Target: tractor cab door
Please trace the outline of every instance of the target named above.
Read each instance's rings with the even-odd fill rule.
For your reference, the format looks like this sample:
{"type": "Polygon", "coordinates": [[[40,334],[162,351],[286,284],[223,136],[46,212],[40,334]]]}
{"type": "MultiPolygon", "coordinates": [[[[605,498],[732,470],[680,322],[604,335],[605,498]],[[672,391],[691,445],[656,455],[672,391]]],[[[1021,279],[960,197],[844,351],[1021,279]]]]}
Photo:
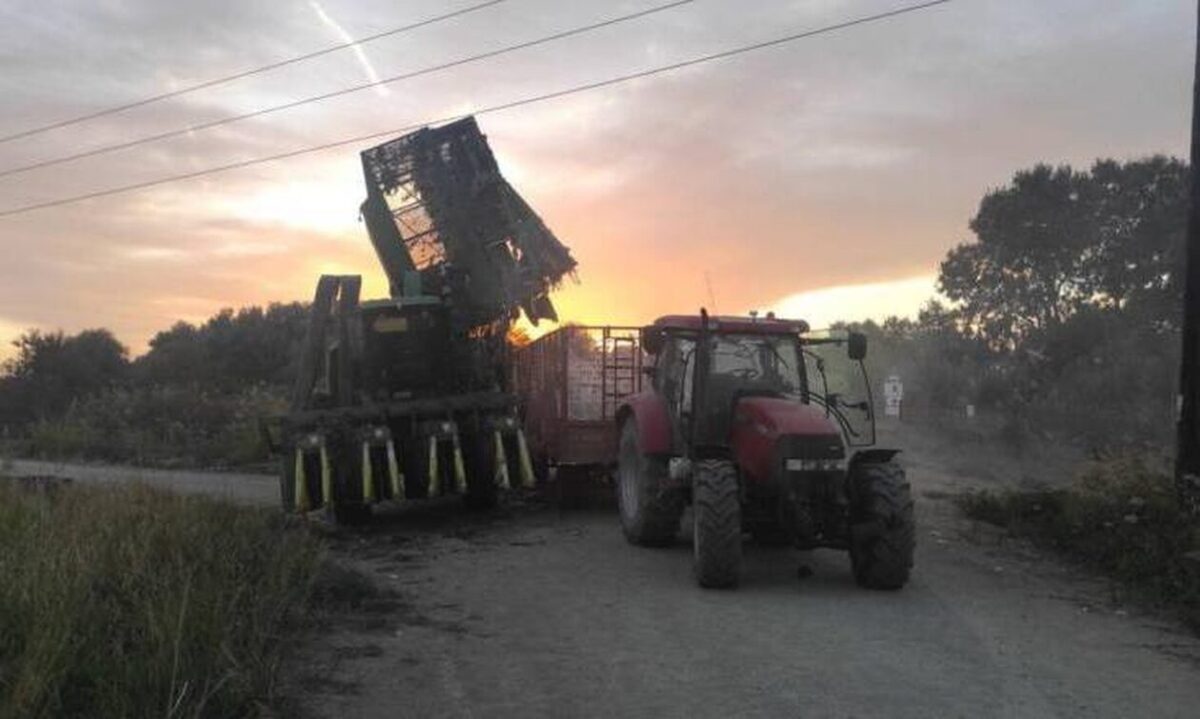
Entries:
{"type": "Polygon", "coordinates": [[[807,346],[804,351],[807,401],[823,408],[830,417],[836,420],[843,430],[844,438],[849,446],[867,446],[875,443],[875,420],[872,396],[867,374],[862,360],[847,357],[846,345],[838,343],[807,346]]]}
{"type": "Polygon", "coordinates": [[[696,361],[695,342],[693,338],[672,334],[667,336],[658,356],[656,371],[654,377],[654,387],[664,399],[671,419],[672,431],[672,445],[677,448],[682,447],[690,429],[693,387],[696,361]]]}

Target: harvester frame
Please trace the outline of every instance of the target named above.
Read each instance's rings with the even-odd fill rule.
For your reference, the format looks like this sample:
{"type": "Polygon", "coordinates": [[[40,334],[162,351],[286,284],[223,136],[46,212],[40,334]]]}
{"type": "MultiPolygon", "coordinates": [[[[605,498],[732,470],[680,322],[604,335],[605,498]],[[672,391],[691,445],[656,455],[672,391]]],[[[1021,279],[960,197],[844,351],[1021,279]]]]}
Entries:
{"type": "Polygon", "coordinates": [[[390,298],[362,301],[360,276],[322,275],[316,290],[288,414],[281,418],[281,499],[286,511],[329,510],[338,521],[362,521],[375,503],[459,494],[472,506],[491,507],[508,488],[533,488],[535,478],[515,396],[507,389],[508,332],[520,312],[534,321],[556,318],[548,291],[576,266],[568,251],[502,176],[487,142],[472,117],[435,128],[423,128],[361,153],[367,197],[359,209],[390,288],[390,298]]]}

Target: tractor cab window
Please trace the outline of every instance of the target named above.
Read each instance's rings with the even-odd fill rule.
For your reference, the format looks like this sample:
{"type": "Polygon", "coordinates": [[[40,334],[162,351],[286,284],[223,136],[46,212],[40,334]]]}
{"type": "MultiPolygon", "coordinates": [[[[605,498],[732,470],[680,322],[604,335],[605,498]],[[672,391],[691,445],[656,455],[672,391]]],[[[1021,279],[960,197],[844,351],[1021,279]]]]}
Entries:
{"type": "Polygon", "coordinates": [[[704,403],[704,416],[694,418],[699,423],[697,435],[703,443],[720,443],[729,435],[732,405],[741,397],[752,396],[778,397],[804,401],[804,378],[797,339],[793,336],[753,334],[713,334],[710,340],[710,366],[707,374],[704,403]]]}
{"type": "Polygon", "coordinates": [[[776,395],[801,399],[804,393],[804,377],[796,339],[789,336],[755,335],[714,335],[713,340],[710,379],[710,391],[715,398],[732,400],[735,394],[759,394],[776,395]]]}
{"type": "Polygon", "coordinates": [[[829,342],[820,335],[816,335],[817,341],[807,343],[803,349],[809,383],[809,402],[823,406],[829,415],[837,418],[845,433],[847,442],[851,444],[870,444],[874,442],[874,416],[867,376],[861,362],[848,358],[846,342],[829,342]]]}

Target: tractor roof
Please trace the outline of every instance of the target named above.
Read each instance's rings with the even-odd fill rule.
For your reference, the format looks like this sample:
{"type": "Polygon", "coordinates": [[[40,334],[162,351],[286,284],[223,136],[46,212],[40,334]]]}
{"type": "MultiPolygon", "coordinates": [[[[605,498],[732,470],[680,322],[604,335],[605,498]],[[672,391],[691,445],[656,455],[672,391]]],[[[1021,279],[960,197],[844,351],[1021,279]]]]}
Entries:
{"type": "MultiPolygon", "coordinates": [[[[758,334],[802,334],[810,329],[808,323],[803,320],[778,319],[771,316],[766,318],[719,316],[709,316],[709,331],[719,333],[758,334]]],[[[667,315],[657,319],[651,326],[658,329],[669,331],[699,331],[701,322],[699,315],[667,315]]]]}

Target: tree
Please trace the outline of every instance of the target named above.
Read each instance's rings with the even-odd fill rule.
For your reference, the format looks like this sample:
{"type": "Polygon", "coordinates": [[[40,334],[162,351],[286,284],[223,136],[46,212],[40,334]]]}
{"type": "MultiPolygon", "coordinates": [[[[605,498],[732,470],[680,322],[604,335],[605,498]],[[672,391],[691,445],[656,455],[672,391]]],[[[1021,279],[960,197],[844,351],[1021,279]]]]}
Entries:
{"type": "Polygon", "coordinates": [[[1089,207],[1089,179],[1065,166],[1057,168],[1040,165],[1016,174],[1010,186],[987,193],[970,225],[978,241],[961,244],[950,251],[940,268],[939,287],[948,298],[959,303],[959,311],[969,330],[986,340],[993,348],[1012,348],[1030,334],[1063,320],[1088,299],[1089,285],[1083,267],[1084,250],[1092,242],[1094,214],[1089,207]]]}
{"type": "Polygon", "coordinates": [[[954,302],[964,327],[996,350],[1015,350],[1029,339],[1046,335],[1085,308],[1119,311],[1161,328],[1177,327],[1181,294],[1180,282],[1187,211],[1188,166],[1178,160],[1157,156],[1124,163],[1100,159],[1088,173],[1042,165],[1016,173],[1010,185],[987,193],[970,225],[977,240],[954,247],[940,266],[939,287],[954,302]]]}
{"type": "Polygon", "coordinates": [[[196,385],[215,392],[233,392],[257,384],[284,386],[290,385],[308,321],[308,308],[298,303],[269,305],[266,309],[255,307],[223,310],[198,327],[182,321],[151,339],[149,351],[136,362],[138,380],[147,384],[162,386],[196,385]]]}
{"type": "Polygon", "coordinates": [[[5,405],[0,414],[12,421],[26,421],[51,417],[62,413],[73,401],[108,388],[124,381],[129,366],[126,349],[107,329],[91,329],[68,337],[61,332],[45,333],[31,329],[13,342],[18,354],[3,365],[5,380],[0,387],[0,405],[5,405]]]}

